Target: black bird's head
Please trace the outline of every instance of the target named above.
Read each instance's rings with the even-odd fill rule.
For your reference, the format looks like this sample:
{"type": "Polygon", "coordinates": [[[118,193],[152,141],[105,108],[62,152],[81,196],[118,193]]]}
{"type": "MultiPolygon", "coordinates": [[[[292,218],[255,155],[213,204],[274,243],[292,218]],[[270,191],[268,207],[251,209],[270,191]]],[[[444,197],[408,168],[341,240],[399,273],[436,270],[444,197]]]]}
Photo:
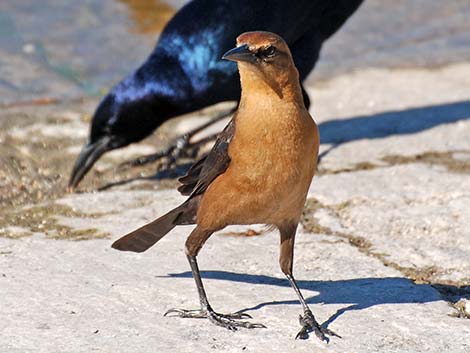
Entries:
{"type": "Polygon", "coordinates": [[[86,174],[103,154],[111,150],[117,149],[139,141],[150,135],[156,128],[172,114],[173,107],[169,100],[162,95],[146,92],[146,88],[139,85],[132,87],[125,81],[119,84],[107,95],[100,102],[93,116],[88,140],[78,156],[72,171],[68,186],[72,190],[77,186],[86,174]]]}

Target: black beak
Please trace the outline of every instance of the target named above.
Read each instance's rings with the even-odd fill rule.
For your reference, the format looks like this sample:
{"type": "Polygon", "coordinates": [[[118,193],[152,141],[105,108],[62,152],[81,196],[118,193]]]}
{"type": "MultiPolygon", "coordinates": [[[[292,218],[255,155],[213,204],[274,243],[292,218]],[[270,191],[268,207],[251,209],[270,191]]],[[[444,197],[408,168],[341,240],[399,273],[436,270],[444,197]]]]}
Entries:
{"type": "Polygon", "coordinates": [[[110,145],[111,137],[105,136],[95,142],[91,144],[90,143],[84,146],[77,159],[73,168],[71,176],[69,182],[68,186],[70,190],[76,189],[75,188],[83,178],[87,172],[91,169],[94,164],[105,152],[111,150],[110,145]]]}
{"type": "Polygon", "coordinates": [[[257,59],[254,53],[253,53],[249,50],[248,45],[244,44],[234,48],[226,52],[222,57],[222,59],[234,61],[241,61],[253,63],[257,61],[257,59]]]}

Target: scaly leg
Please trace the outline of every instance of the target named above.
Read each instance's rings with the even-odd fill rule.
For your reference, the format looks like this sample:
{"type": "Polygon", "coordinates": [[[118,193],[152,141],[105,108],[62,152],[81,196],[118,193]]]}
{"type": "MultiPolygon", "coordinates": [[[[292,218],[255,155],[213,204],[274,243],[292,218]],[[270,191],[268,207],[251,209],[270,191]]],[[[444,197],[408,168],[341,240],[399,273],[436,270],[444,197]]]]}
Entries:
{"type": "Polygon", "coordinates": [[[218,313],[213,310],[208,301],[207,296],[202,281],[196,258],[197,254],[204,243],[210,236],[212,232],[200,230],[197,226],[186,240],[186,254],[191,268],[192,274],[197,286],[201,308],[200,310],[170,309],[164,315],[174,314],[177,316],[184,318],[206,318],[216,325],[224,327],[230,330],[237,330],[238,327],[251,328],[264,328],[265,326],[261,324],[247,322],[245,321],[235,321],[238,319],[252,318],[247,314],[242,313],[222,314],[218,313]]]}
{"type": "Polygon", "coordinates": [[[297,295],[302,306],[304,314],[303,316],[299,315],[299,321],[302,327],[298,334],[297,333],[296,338],[304,339],[308,339],[308,333],[313,331],[317,337],[323,341],[329,342],[326,335],[341,337],[329,329],[328,329],[321,326],[316,320],[312,312],[308,306],[292,274],[293,260],[295,236],[297,225],[298,224],[288,223],[279,227],[281,236],[280,257],[280,263],[281,269],[286,276],[297,295]]]}
{"type": "Polygon", "coordinates": [[[299,289],[293,276],[291,275],[286,275],[287,278],[297,294],[301,303],[304,312],[304,316],[299,315],[299,322],[302,327],[296,336],[296,338],[303,339],[308,339],[308,333],[313,331],[317,337],[323,341],[329,342],[329,339],[325,335],[335,336],[341,338],[341,337],[332,331],[328,329],[321,326],[316,320],[312,312],[306,303],[304,298],[299,289]]]}

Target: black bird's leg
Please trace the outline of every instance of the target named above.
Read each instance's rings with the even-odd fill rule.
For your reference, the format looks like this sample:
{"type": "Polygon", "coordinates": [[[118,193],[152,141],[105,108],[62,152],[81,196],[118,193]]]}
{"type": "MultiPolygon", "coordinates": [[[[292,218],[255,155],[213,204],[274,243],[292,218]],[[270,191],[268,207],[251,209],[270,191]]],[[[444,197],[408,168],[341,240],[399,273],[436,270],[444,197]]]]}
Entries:
{"type": "Polygon", "coordinates": [[[203,138],[197,141],[193,142],[190,141],[192,137],[210,126],[231,115],[235,112],[236,107],[216,116],[208,122],[185,134],[175,139],[169,146],[169,147],[157,153],[143,156],[137,158],[120,164],[118,168],[141,166],[163,159],[167,159],[162,165],[162,169],[168,169],[175,164],[178,158],[195,158],[198,152],[200,147],[212,141],[216,140],[218,133],[203,138]]]}
{"type": "Polygon", "coordinates": [[[202,245],[212,233],[203,231],[196,227],[191,234],[186,243],[186,247],[187,257],[191,268],[192,274],[197,286],[201,308],[200,310],[170,309],[164,315],[174,314],[177,316],[184,318],[206,318],[216,325],[221,326],[234,331],[239,327],[250,328],[264,328],[265,326],[261,324],[247,322],[245,321],[236,321],[234,320],[251,318],[251,316],[247,314],[238,312],[229,314],[222,314],[215,312],[209,304],[205,290],[202,281],[196,258],[196,255],[202,245]]]}
{"type": "Polygon", "coordinates": [[[340,337],[339,335],[328,329],[321,326],[316,320],[312,312],[308,306],[292,274],[293,259],[295,236],[297,224],[289,223],[279,227],[281,238],[280,261],[281,269],[286,276],[297,295],[302,306],[304,315],[303,316],[299,315],[299,321],[302,327],[298,334],[296,335],[296,339],[308,339],[308,333],[313,331],[317,337],[323,341],[329,342],[329,340],[325,335],[340,337]]]}

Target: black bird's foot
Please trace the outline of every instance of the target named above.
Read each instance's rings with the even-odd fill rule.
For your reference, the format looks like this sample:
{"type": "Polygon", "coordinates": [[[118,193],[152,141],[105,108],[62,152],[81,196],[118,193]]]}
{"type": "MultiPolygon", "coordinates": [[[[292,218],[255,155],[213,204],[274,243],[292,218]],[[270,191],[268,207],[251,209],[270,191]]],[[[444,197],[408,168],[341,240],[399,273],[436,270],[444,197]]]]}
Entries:
{"type": "Polygon", "coordinates": [[[189,132],[177,138],[164,150],[157,153],[143,156],[133,160],[122,163],[117,168],[124,168],[140,166],[159,161],[163,161],[159,166],[159,170],[168,170],[175,166],[178,160],[182,158],[195,159],[197,156],[201,147],[216,140],[218,134],[215,134],[204,137],[195,142],[191,142],[191,139],[197,134],[217,122],[231,115],[235,112],[236,108],[233,108],[218,115],[208,122],[189,132]]]}
{"type": "Polygon", "coordinates": [[[150,163],[160,161],[160,169],[168,170],[175,165],[178,159],[183,158],[187,158],[194,159],[198,154],[200,145],[196,143],[192,144],[189,140],[191,136],[188,133],[179,137],[164,150],[157,153],[143,156],[137,158],[120,164],[118,168],[123,168],[143,166],[150,163]]]}
{"type": "Polygon", "coordinates": [[[267,328],[262,324],[256,323],[252,323],[245,321],[237,321],[235,320],[247,319],[251,319],[250,315],[243,313],[239,313],[221,314],[217,313],[212,310],[195,310],[173,309],[169,309],[163,316],[177,316],[183,318],[206,318],[216,325],[224,327],[230,330],[234,331],[238,329],[238,327],[250,328],[267,328]]]}
{"type": "Polygon", "coordinates": [[[307,339],[309,336],[309,332],[313,331],[318,338],[323,341],[329,342],[329,338],[325,335],[341,338],[341,336],[326,328],[321,326],[314,317],[312,312],[309,310],[304,312],[304,316],[299,315],[299,323],[301,324],[302,328],[296,336],[296,339],[307,339]]]}

